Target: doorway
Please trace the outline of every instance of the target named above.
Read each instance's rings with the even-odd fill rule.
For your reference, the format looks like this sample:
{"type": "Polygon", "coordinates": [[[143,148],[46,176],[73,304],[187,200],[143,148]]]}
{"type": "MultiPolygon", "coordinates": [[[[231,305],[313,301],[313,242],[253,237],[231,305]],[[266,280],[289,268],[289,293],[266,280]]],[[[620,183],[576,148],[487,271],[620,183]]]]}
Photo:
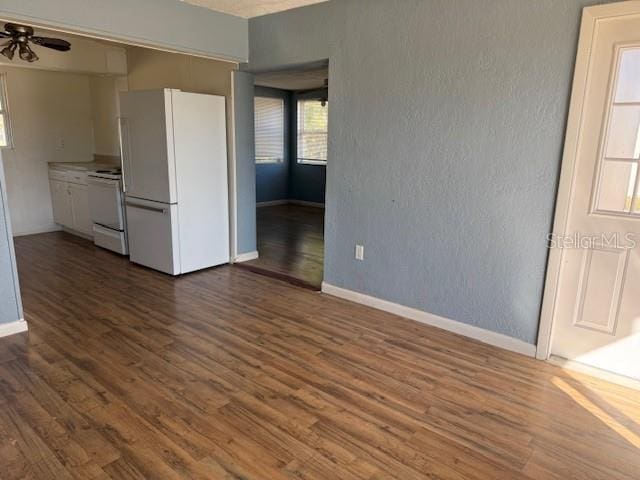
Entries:
{"type": "Polygon", "coordinates": [[[255,75],[254,110],[256,187],[256,217],[258,258],[241,264],[243,267],[319,291],[323,277],[324,249],[324,207],[325,199],[328,131],[328,62],[317,62],[290,70],[264,73],[255,75]]]}
{"type": "Polygon", "coordinates": [[[549,356],[640,381],[640,296],[636,290],[640,279],[640,91],[640,9],[636,2],[587,7],[584,11],[561,178],[551,250],[538,349],[538,356],[545,359],[549,356]]]}

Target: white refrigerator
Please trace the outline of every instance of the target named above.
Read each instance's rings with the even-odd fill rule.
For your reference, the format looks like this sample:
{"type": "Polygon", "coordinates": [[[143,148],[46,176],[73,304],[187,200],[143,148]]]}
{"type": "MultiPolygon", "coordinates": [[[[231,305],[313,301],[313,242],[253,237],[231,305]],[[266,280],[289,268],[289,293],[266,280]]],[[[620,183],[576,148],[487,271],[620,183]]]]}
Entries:
{"type": "Polygon", "coordinates": [[[188,93],[172,89],[162,90],[122,92],[120,98],[120,137],[130,257],[131,261],[171,275],[177,275],[229,262],[229,230],[225,98],[221,96],[188,93]]]}

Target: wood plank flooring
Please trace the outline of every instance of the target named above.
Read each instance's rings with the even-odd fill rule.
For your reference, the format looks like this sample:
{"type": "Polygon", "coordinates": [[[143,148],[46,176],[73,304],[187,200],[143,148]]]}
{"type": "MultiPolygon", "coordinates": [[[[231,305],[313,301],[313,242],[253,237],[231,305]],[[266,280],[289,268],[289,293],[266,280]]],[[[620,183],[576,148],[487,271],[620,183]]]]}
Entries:
{"type": "Polygon", "coordinates": [[[175,279],[131,264],[126,260],[62,232],[15,239],[28,333],[0,339],[0,479],[144,479],[185,478],[253,480],[329,479],[333,480],[440,479],[637,479],[640,471],[640,393],[501,350],[395,316],[293,286],[234,267],[216,268],[175,279]]]}
{"type": "Polygon", "coordinates": [[[248,262],[237,264],[242,267],[312,289],[319,290],[323,279],[324,245],[324,209],[312,207],[289,204],[257,208],[257,238],[259,258],[248,262]]]}

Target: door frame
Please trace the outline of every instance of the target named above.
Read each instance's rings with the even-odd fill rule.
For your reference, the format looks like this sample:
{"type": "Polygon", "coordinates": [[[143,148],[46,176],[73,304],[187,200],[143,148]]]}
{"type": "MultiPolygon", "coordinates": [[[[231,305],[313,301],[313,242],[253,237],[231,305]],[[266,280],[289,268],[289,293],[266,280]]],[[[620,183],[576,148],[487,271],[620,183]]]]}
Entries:
{"type": "MultiPolygon", "coordinates": [[[[583,132],[585,98],[590,82],[590,56],[595,35],[597,22],[612,17],[640,14],[640,0],[632,0],[616,3],[586,7],[583,10],[575,68],[565,139],[552,233],[555,236],[563,236],[567,231],[568,217],[570,202],[574,192],[578,146],[583,132]]],[[[536,358],[546,360],[550,358],[557,299],[557,293],[564,251],[560,248],[550,248],[540,317],[536,353],[536,358]]]]}

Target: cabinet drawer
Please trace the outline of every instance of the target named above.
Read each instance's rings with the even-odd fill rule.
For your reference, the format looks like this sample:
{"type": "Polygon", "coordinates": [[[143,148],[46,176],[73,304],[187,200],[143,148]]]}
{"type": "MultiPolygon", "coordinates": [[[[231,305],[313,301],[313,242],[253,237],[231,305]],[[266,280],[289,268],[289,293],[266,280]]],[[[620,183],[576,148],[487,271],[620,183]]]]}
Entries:
{"type": "Polygon", "coordinates": [[[51,180],[55,180],[65,182],[67,181],[67,176],[68,172],[63,170],[58,170],[50,169],[49,172],[49,177],[51,180]]]}

